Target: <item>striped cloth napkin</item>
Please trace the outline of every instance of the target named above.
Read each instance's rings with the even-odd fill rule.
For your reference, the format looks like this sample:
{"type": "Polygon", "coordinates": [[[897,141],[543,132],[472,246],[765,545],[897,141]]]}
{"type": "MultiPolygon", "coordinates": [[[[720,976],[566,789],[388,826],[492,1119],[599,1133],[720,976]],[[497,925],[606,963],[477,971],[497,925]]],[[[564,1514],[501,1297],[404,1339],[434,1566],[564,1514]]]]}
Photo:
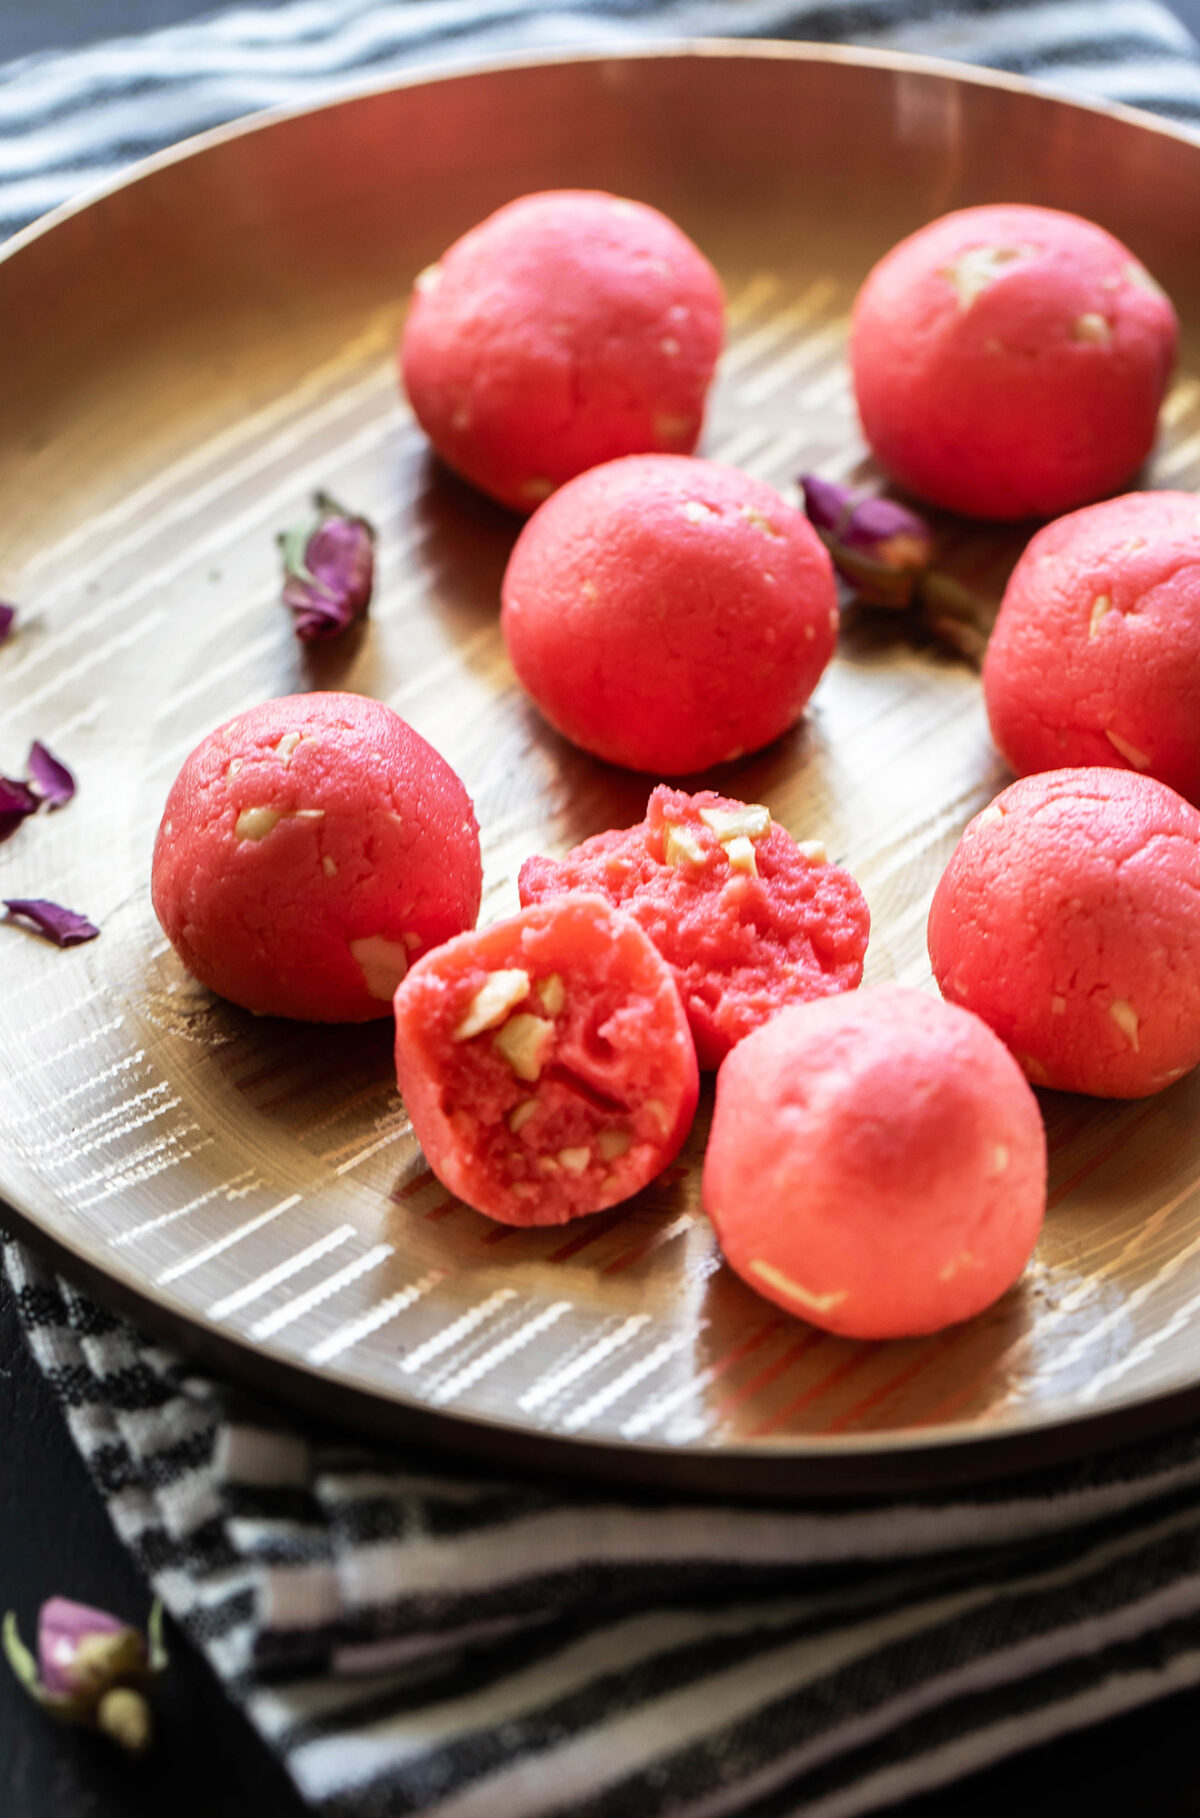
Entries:
{"type": "Polygon", "coordinates": [[[697,35],[838,41],[951,57],[1035,77],[1081,96],[1140,105],[1186,121],[1200,121],[1200,76],[1196,45],[1186,30],[1157,0],[826,0],[589,0],[552,6],[544,0],[286,0],[277,6],[234,6],[202,21],[67,52],[37,54],[0,67],[0,237],[161,146],[264,106],[307,103],[357,79],[529,49],[598,47],[697,35]]]}
{"type": "MultiPolygon", "coordinates": [[[[73,1290],[13,1241],[4,1258],[25,1330],[122,1539],[323,1818],[668,1818],[848,1818],[957,1778],[1008,1753],[1200,1681],[1200,1428],[1014,1483],[873,1504],[759,1509],[685,1505],[491,1477],[442,1457],[353,1447],[213,1381],[73,1290]]],[[[358,75],[524,48],[592,46],[700,33],[832,39],[955,55],[1200,122],[1200,61],[1190,37],[1154,0],[977,0],[951,7],[934,0],[602,0],[550,9],[529,0],[289,0],[272,8],[237,7],[191,25],[0,66],[0,231],[6,232],[160,145],[265,104],[304,101],[358,75]]]]}

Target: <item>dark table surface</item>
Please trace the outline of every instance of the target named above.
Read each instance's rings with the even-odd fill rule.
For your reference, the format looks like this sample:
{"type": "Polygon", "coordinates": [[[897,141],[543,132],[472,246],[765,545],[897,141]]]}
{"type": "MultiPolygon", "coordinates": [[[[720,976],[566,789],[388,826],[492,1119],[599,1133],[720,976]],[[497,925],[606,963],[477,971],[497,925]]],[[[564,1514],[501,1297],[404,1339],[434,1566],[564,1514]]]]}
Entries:
{"type": "MultiPolygon", "coordinates": [[[[97,1737],[53,1725],[31,1705],[0,1663],[0,1818],[277,1818],[298,1818],[305,1809],[284,1776],[197,1656],[176,1631],[171,1636],[172,1665],[158,1693],[158,1742],[147,1759],[131,1762],[97,1737]]],[[[57,1593],[112,1609],[131,1620],[144,1621],[149,1595],[139,1573],[117,1541],[48,1391],[28,1356],[7,1287],[0,1281],[0,1610],[15,1609],[27,1639],[33,1640],[39,1601],[57,1593]]],[[[1018,1756],[931,1795],[891,1808],[891,1818],[1060,1818],[1075,1812],[1094,1818],[1200,1818],[1200,1759],[1193,1739],[1200,1725],[1200,1691],[1185,1692],[1114,1721],[1018,1756]]],[[[218,9],[196,0],[7,0],[0,0],[0,61],[202,16],[218,9]]],[[[1171,9],[1200,36],[1200,0],[1171,0],[1171,9]]],[[[283,4],[285,0],[253,0],[257,7],[283,4]]]]}

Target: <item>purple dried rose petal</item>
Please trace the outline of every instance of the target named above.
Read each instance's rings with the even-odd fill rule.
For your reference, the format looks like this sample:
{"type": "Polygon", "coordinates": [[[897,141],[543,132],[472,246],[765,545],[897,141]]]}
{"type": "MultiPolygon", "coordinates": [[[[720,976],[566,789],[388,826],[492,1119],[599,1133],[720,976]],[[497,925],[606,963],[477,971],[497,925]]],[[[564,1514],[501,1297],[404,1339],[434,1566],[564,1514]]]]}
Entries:
{"type": "Polygon", "coordinates": [[[817,475],[805,474],[799,478],[804,494],[806,514],[816,530],[836,533],[852,511],[854,498],[852,490],[821,479],[817,475]]]}
{"type": "Polygon", "coordinates": [[[373,591],[375,530],[366,518],[348,513],[326,495],[318,493],[313,500],[317,518],[295,527],[279,537],[284,564],[283,602],[295,613],[295,633],[303,641],[320,641],[338,636],[366,610],[373,591]]]}
{"type": "Polygon", "coordinates": [[[39,741],[35,741],[31,747],[27,766],[30,778],[38,794],[51,810],[70,802],[76,792],[76,783],[72,772],[39,741]]]}
{"type": "Polygon", "coordinates": [[[40,799],[24,782],[0,776],[0,844],[8,839],[18,828],[26,817],[36,811],[40,804],[40,799]]]}
{"type": "Polygon", "coordinates": [[[10,920],[17,918],[29,923],[34,930],[62,949],[91,941],[99,936],[100,930],[83,915],[44,899],[4,899],[3,904],[10,920]]]}
{"type": "Polygon", "coordinates": [[[931,528],[915,513],[891,500],[875,497],[856,500],[851,490],[806,474],[801,477],[807,516],[830,552],[838,572],[850,583],[859,598],[873,604],[900,609],[911,603],[918,577],[929,567],[935,549],[931,528]]]}
{"type": "Polygon", "coordinates": [[[42,1686],[51,1695],[74,1696],[88,1687],[102,1664],[118,1659],[126,1666],[126,1653],[132,1657],[135,1642],[137,1655],[144,1660],[144,1645],[135,1630],[109,1613],[56,1596],[41,1605],[38,1628],[38,1657],[42,1686]],[[120,1649],[109,1637],[126,1639],[126,1646],[120,1649]]]}
{"type": "Polygon", "coordinates": [[[0,644],[4,643],[9,637],[13,631],[17,613],[16,607],[6,602],[0,602],[0,644]]]}
{"type": "Polygon", "coordinates": [[[839,534],[839,542],[845,547],[859,550],[885,566],[921,570],[928,566],[933,554],[933,538],[929,526],[914,512],[891,500],[876,497],[864,500],[854,507],[846,524],[839,534]]]}

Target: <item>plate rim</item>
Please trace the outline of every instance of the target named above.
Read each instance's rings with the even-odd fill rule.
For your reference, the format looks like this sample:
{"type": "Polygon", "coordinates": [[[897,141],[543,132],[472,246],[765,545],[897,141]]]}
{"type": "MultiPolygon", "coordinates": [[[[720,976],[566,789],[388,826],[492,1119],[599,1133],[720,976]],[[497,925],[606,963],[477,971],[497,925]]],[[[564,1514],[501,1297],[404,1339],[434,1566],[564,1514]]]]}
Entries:
{"type": "MultiPolygon", "coordinates": [[[[85,1232],[65,1234],[0,1176],[0,1209],[11,1232],[94,1295],[185,1353],[326,1419],[343,1420],[374,1437],[416,1438],[494,1465],[536,1469],[558,1476],[599,1478],[619,1489],[640,1488],[741,1501],[860,1495],[881,1497],[929,1486],[929,1465],[937,1460],[939,1488],[1026,1474],[1179,1426],[1200,1413],[1200,1375],[1153,1391],[1128,1391],[1096,1411],[1082,1411],[1063,1398],[985,1426],[958,1420],[937,1427],[932,1441],[916,1426],[883,1433],[812,1435],[759,1442],[690,1442],[687,1448],[640,1440],[616,1442],[529,1427],[499,1415],[439,1410],[407,1394],[365,1389],[338,1370],[279,1352],[270,1340],[254,1341],[224,1329],[111,1256],[85,1232]]],[[[244,136],[375,97],[457,80],[473,81],[529,70],[603,64],[736,60],[849,66],[1004,92],[1122,122],[1200,152],[1200,132],[1123,103],[1095,101],[1001,71],[929,55],[800,40],[668,37],[641,43],[526,52],[460,61],[442,60],[390,75],[332,87],[319,99],[261,109],[204,131],[138,161],[51,210],[0,245],[0,267],[107,198],[244,136]]]]}
{"type": "Polygon", "coordinates": [[[473,79],[510,72],[579,64],[734,59],[770,62],[831,63],[931,77],[1057,103],[1095,116],[1114,118],[1195,149],[1200,143],[1200,131],[1127,103],[1089,99],[1053,85],[982,65],[920,53],[799,39],[669,36],[629,44],[572,48],[568,53],[538,49],[469,60],[437,59],[413,69],[344,84],[333,83],[318,100],[270,105],[194,134],[130,164],[112,176],[87,186],[0,244],[0,267],[60,226],[104,200],[179,163],[245,136],[271,129],[275,125],[377,96],[462,79],[473,79]]]}

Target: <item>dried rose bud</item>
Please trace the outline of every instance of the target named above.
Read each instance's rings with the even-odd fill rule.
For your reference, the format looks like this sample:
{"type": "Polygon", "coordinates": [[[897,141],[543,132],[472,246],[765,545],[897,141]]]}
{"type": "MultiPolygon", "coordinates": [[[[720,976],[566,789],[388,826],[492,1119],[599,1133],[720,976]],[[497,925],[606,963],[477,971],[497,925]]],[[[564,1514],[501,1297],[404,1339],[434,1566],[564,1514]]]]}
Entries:
{"type": "Polygon", "coordinates": [[[72,772],[39,741],[34,741],[30,751],[27,766],[30,781],[42,801],[52,810],[70,802],[76,792],[76,783],[72,772]]]}
{"type": "Polygon", "coordinates": [[[981,668],[990,633],[998,608],[997,603],[975,594],[952,576],[931,571],[921,577],[919,588],[922,623],[934,638],[975,667],[981,668]]]}
{"type": "Polygon", "coordinates": [[[328,496],[320,492],[313,497],[317,518],[296,526],[278,537],[284,564],[283,602],[295,613],[295,634],[302,642],[326,640],[338,635],[367,610],[373,591],[375,531],[368,519],[347,513],[328,496]]]}
{"type": "Polygon", "coordinates": [[[14,606],[6,602],[0,602],[0,644],[4,643],[10,636],[14,628],[17,612],[14,606]]]}
{"type": "Polygon", "coordinates": [[[16,918],[30,924],[35,931],[62,949],[86,943],[98,937],[101,931],[83,915],[44,899],[4,899],[3,904],[10,920],[16,918]]]}
{"type": "Polygon", "coordinates": [[[830,552],[836,568],[853,587],[859,597],[871,604],[902,609],[911,603],[917,579],[933,558],[933,535],[928,525],[916,514],[893,501],[877,497],[858,500],[851,490],[809,475],[801,476],[807,516],[830,552]]]}
{"type": "Polygon", "coordinates": [[[40,804],[40,798],[23,782],[0,776],[0,844],[8,839],[17,829],[25,818],[36,811],[40,804]]]}
{"type": "Polygon", "coordinates": [[[112,1687],[129,1673],[144,1670],[147,1657],[146,1644],[138,1631],[107,1613],[57,1596],[44,1603],[39,1613],[38,1658],[43,1689],[56,1696],[89,1697],[112,1687]]]}
{"type": "Polygon", "coordinates": [[[107,1613],[57,1597],[44,1603],[39,1614],[38,1662],[20,1640],[14,1613],[8,1612],[3,1625],[3,1649],[16,1678],[35,1701],[58,1719],[100,1729],[129,1752],[142,1753],[152,1738],[151,1716],[145,1693],[168,1663],[162,1640],[162,1607],[157,1601],[151,1612],[147,1636],[107,1613]]]}

